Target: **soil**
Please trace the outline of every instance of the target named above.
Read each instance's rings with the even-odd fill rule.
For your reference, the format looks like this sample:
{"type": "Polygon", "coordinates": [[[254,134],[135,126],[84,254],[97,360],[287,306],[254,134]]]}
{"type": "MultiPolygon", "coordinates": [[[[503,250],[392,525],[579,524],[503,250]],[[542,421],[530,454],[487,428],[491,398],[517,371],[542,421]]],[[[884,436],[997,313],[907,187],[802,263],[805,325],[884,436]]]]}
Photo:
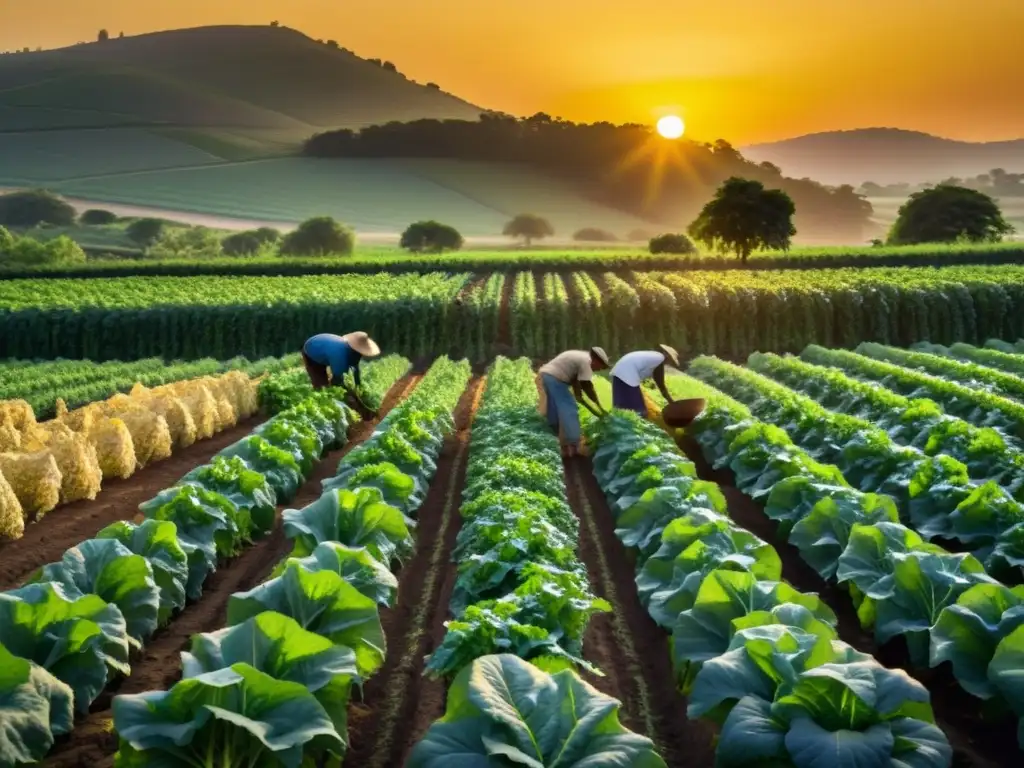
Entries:
{"type": "Polygon", "coordinates": [[[714,729],[704,721],[687,719],[687,700],[677,689],[668,646],[668,634],[655,623],[639,601],[635,581],[635,570],[626,550],[614,535],[614,517],[593,475],[590,459],[580,456],[565,461],[566,479],[570,505],[580,519],[580,554],[588,573],[594,593],[611,603],[613,611],[593,616],[584,639],[584,658],[604,672],[604,677],[585,674],[586,679],[598,689],[622,702],[619,719],[627,727],[652,739],[658,752],[669,766],[688,766],[696,768],[714,765],[713,741],[714,729]]]}
{"type": "Polygon", "coordinates": [[[736,488],[734,474],[728,469],[714,470],[706,460],[695,440],[684,436],[677,442],[694,464],[701,479],[717,483],[726,497],[730,518],[774,547],[780,556],[784,579],[801,591],[817,593],[837,615],[839,638],[858,650],[872,655],[884,666],[901,669],[918,680],[929,689],[937,723],[946,734],[954,751],[954,768],[995,768],[1019,757],[1015,721],[1003,719],[997,724],[981,718],[983,703],[966,693],[953,678],[948,663],[934,670],[911,667],[906,646],[901,639],[879,647],[872,634],[862,629],[849,594],[837,584],[826,581],[801,558],[798,550],[779,534],[777,524],[767,516],[762,505],[736,488]]]}
{"type": "Polygon", "coordinates": [[[14,541],[0,543],[0,590],[11,589],[21,584],[36,569],[48,563],[58,561],[67,549],[95,536],[102,529],[115,521],[133,519],[138,512],[138,506],[174,484],[194,468],[209,461],[216,453],[246,436],[261,423],[262,418],[256,417],[245,421],[206,440],[194,444],[157,463],[147,466],[126,479],[104,480],[99,494],[95,500],[84,500],[57,507],[38,522],[27,525],[24,537],[14,541]]]}
{"type": "MultiPolygon", "coordinates": [[[[110,765],[117,747],[117,737],[113,732],[110,705],[114,694],[128,694],[151,690],[166,690],[180,678],[180,652],[187,648],[192,635],[223,628],[227,603],[233,593],[250,589],[263,582],[278,562],[286,556],[292,546],[280,527],[280,515],[284,508],[300,508],[316,500],[322,493],[321,481],[334,475],[339,459],[372,434],[377,421],[363,421],[350,428],[349,440],[343,448],[325,454],[290,504],[278,508],[278,520],[272,533],[213,574],[204,586],[202,598],[186,607],[171,623],[156,634],[132,663],[131,675],[116,681],[94,703],[88,716],[79,719],[72,733],[58,740],[43,765],[58,768],[93,768],[110,765]]],[[[381,418],[414,388],[421,377],[407,374],[391,388],[380,409],[381,418]]]]}
{"type": "Polygon", "coordinates": [[[362,701],[349,706],[349,746],[344,765],[362,768],[386,768],[403,765],[414,744],[444,711],[446,688],[443,682],[427,679],[423,674],[423,659],[442,641],[455,570],[449,558],[459,527],[458,505],[466,474],[468,446],[471,425],[484,385],[484,379],[478,376],[473,379],[460,399],[454,414],[456,429],[446,440],[439,455],[437,473],[417,516],[417,548],[411,560],[403,566],[399,574],[398,600],[395,606],[381,610],[382,623],[388,643],[387,657],[383,668],[366,684],[362,701]]]}

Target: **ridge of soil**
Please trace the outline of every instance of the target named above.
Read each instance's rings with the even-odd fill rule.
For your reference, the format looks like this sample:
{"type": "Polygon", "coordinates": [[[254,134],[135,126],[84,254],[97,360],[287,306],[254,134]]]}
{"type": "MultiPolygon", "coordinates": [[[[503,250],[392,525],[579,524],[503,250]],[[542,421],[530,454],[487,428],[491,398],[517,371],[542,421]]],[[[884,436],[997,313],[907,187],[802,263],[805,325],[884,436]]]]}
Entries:
{"type": "Polygon", "coordinates": [[[411,560],[403,566],[399,574],[398,600],[394,607],[381,609],[381,617],[389,647],[384,667],[365,685],[363,701],[349,703],[349,746],[344,765],[356,768],[386,768],[403,765],[412,749],[433,722],[444,713],[446,690],[444,683],[426,678],[423,674],[424,658],[443,640],[448,606],[456,569],[449,559],[461,521],[458,515],[459,495],[465,481],[470,430],[484,387],[485,377],[474,376],[461,397],[453,415],[456,428],[446,439],[438,458],[436,474],[426,497],[417,514],[416,550],[411,560]]]}
{"type": "Polygon", "coordinates": [[[620,720],[628,728],[651,739],[657,751],[669,766],[711,767],[714,763],[714,729],[704,721],[686,719],[687,699],[677,689],[669,651],[668,634],[655,623],[641,603],[636,589],[634,565],[626,549],[615,536],[613,515],[593,474],[589,458],[579,456],[565,461],[566,481],[570,505],[580,520],[580,556],[587,570],[593,592],[611,603],[613,612],[596,614],[589,623],[584,640],[584,658],[603,671],[604,677],[582,673],[595,688],[621,701],[620,720]]]}
{"type": "Polygon", "coordinates": [[[372,434],[377,423],[418,384],[421,376],[410,373],[395,383],[382,403],[377,420],[359,422],[350,428],[349,439],[343,447],[325,454],[289,504],[278,507],[274,530],[210,576],[204,587],[202,599],[186,606],[170,624],[158,631],[133,662],[131,674],[113,684],[94,702],[88,715],[76,722],[74,731],[60,739],[42,764],[48,768],[107,768],[112,762],[119,742],[113,728],[111,705],[113,695],[137,693],[149,690],[166,690],[180,679],[180,652],[187,648],[193,635],[222,628],[227,604],[233,593],[251,589],[263,582],[273,569],[287,554],[292,545],[281,528],[281,514],[285,508],[300,508],[318,499],[322,492],[321,481],[334,475],[338,461],[372,434]]]}
{"type": "Polygon", "coordinates": [[[65,550],[93,537],[103,528],[117,521],[134,518],[138,511],[138,506],[174,484],[190,470],[206,462],[218,452],[246,436],[265,419],[258,416],[246,420],[207,439],[175,452],[168,458],[140,469],[129,478],[104,480],[99,494],[95,500],[82,500],[59,506],[37,521],[26,526],[25,535],[20,539],[0,543],[0,591],[17,587],[37,568],[60,559],[65,550]]]}
{"type": "Polygon", "coordinates": [[[981,719],[982,702],[961,689],[946,664],[936,669],[919,669],[911,666],[904,640],[897,640],[879,647],[872,634],[862,629],[850,595],[837,584],[825,580],[803,560],[798,550],[779,533],[777,523],[766,515],[764,506],[735,487],[735,474],[727,468],[715,470],[705,458],[699,445],[693,438],[685,436],[677,440],[686,457],[694,463],[699,478],[717,483],[728,501],[728,516],[739,525],[773,546],[781,558],[783,579],[801,591],[817,593],[836,614],[839,638],[861,652],[871,654],[884,666],[901,669],[929,689],[937,724],[945,733],[954,751],[953,768],[995,768],[1006,763],[1007,756],[1018,754],[1015,722],[993,723],[981,719]]]}

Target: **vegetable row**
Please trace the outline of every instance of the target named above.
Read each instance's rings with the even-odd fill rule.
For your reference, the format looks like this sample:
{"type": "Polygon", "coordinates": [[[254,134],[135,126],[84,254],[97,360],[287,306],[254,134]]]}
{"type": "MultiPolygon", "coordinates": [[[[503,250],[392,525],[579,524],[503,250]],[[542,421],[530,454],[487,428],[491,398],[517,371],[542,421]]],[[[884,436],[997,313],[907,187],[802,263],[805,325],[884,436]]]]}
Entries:
{"type": "Polygon", "coordinates": [[[346,407],[319,393],[259,426],[251,435],[220,452],[209,464],[195,468],[173,487],[140,506],[141,522],[118,521],[65,553],[61,561],[44,566],[23,587],[0,594],[0,655],[17,657],[17,674],[2,677],[0,697],[9,709],[21,712],[0,740],[0,765],[11,766],[39,761],[53,745],[54,738],[73,729],[73,711],[83,715],[109,682],[130,672],[131,654],[141,648],[159,627],[166,625],[188,600],[199,600],[204,582],[220,563],[237,555],[246,545],[270,532],[274,524],[276,504],[291,499],[323,449],[344,442],[349,419],[346,407]]]}
{"type": "Polygon", "coordinates": [[[608,497],[616,521],[616,536],[637,554],[637,587],[641,600],[657,623],[671,631],[671,653],[679,684],[690,699],[686,715],[715,722],[722,729],[716,747],[716,766],[790,765],[800,768],[818,765],[823,754],[833,764],[887,765],[901,759],[920,766],[948,766],[952,753],[943,733],[935,726],[928,691],[901,671],[889,669],[837,639],[835,614],[816,595],[800,592],[782,580],[781,560],[774,548],[728,519],[725,500],[717,486],[695,479],[695,470],[664,431],[630,413],[616,411],[603,419],[588,421],[587,440],[594,448],[594,473],[608,497]]]}
{"type": "MultiPolygon", "coordinates": [[[[168,691],[118,697],[114,703],[114,722],[121,739],[118,764],[131,765],[168,759],[184,750],[201,758],[210,744],[228,745],[236,761],[248,763],[269,752],[276,764],[294,766],[342,760],[348,745],[346,714],[350,692],[377,672],[385,660],[386,644],[378,609],[394,604],[398,583],[390,569],[413,551],[414,518],[434,471],[443,439],[452,426],[451,413],[469,377],[469,365],[441,358],[431,367],[411,397],[391,411],[368,439],[341,460],[335,476],[325,481],[322,497],[303,508],[284,511],[284,535],[292,541],[292,551],[263,584],[229,598],[226,629],[193,637],[190,652],[183,654],[183,680],[168,691]]],[[[380,399],[385,389],[370,393],[380,399]]]]}
{"type": "Polygon", "coordinates": [[[445,716],[434,723],[409,756],[408,768],[439,768],[456,760],[488,765],[508,761],[524,765],[628,765],[643,768],[664,768],[650,740],[627,730],[618,721],[619,702],[598,692],[575,673],[574,665],[601,674],[582,658],[582,641],[590,616],[611,607],[591,593],[585,569],[578,557],[578,521],[569,507],[558,441],[537,412],[538,395],[530,360],[498,357],[488,371],[487,386],[472,428],[466,481],[460,511],[462,522],[452,556],[458,567],[444,639],[426,661],[426,674],[451,680],[445,716]]]}
{"type": "Polygon", "coordinates": [[[780,531],[825,581],[836,581],[850,593],[863,628],[872,630],[880,646],[900,636],[905,640],[913,666],[937,666],[949,660],[958,683],[969,693],[1024,716],[1024,691],[1014,670],[1024,663],[1024,587],[1009,588],[993,580],[973,555],[948,553],[900,523],[897,505],[890,496],[855,490],[834,466],[821,464],[793,443],[784,429],[757,420],[746,407],[695,380],[680,376],[670,378],[671,393],[695,392],[708,399],[708,407],[687,431],[695,437],[712,466],[732,469],[739,489],[764,503],[767,516],[779,523],[780,531]]]}

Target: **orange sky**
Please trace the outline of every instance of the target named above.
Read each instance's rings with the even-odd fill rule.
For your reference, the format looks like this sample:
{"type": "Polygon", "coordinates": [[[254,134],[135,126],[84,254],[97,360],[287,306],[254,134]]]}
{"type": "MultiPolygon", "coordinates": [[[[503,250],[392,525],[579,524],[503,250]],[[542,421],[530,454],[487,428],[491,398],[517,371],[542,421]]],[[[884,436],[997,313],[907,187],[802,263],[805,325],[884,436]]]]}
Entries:
{"type": "Polygon", "coordinates": [[[404,73],[421,82],[431,81],[481,106],[524,114],[542,110],[574,120],[651,121],[667,110],[684,115],[690,136],[702,139],[722,137],[741,145],[816,131],[884,125],[916,129],[971,141],[1024,137],[1024,0],[581,0],[176,0],[169,2],[121,0],[0,0],[0,49],[59,46],[93,38],[100,27],[127,34],[204,24],[281,22],[317,38],[333,38],[362,56],[393,60],[404,73]]]}

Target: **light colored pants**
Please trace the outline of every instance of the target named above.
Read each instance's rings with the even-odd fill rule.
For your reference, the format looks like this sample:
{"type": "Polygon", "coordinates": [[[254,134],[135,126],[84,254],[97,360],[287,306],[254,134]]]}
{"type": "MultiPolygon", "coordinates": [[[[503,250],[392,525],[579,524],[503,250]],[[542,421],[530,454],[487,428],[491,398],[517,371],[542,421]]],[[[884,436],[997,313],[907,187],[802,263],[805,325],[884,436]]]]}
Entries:
{"type": "Polygon", "coordinates": [[[544,403],[544,413],[550,426],[555,429],[559,429],[562,438],[565,443],[578,444],[581,435],[578,405],[569,385],[548,374],[542,374],[540,378],[544,403]]]}

